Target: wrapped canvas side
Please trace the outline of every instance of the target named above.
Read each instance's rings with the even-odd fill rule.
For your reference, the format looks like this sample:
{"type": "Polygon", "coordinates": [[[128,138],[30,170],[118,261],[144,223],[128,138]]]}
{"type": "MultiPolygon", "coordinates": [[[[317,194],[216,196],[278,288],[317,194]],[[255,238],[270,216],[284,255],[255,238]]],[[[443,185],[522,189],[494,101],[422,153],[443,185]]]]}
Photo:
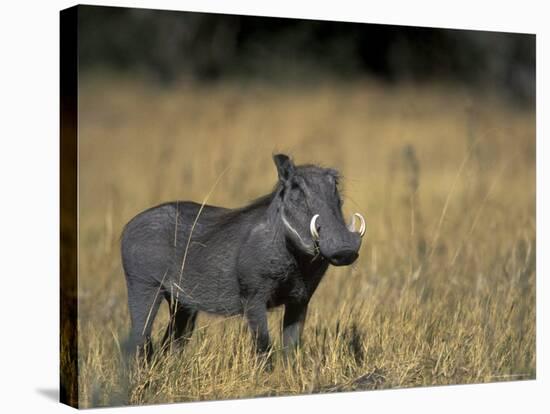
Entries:
{"type": "Polygon", "coordinates": [[[78,407],[77,301],[77,155],[77,83],[78,75],[77,42],[77,7],[73,7],[60,12],[60,401],[74,407],[78,407]]]}

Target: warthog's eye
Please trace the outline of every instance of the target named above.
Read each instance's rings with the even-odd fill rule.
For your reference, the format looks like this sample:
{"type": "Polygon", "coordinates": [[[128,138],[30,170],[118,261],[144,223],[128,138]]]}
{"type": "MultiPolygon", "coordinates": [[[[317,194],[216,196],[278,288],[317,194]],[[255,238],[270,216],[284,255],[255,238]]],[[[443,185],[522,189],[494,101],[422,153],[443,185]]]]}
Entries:
{"type": "Polygon", "coordinates": [[[292,182],[290,187],[289,196],[290,200],[294,203],[299,204],[297,203],[302,203],[305,199],[305,194],[303,188],[296,182],[292,182]]]}

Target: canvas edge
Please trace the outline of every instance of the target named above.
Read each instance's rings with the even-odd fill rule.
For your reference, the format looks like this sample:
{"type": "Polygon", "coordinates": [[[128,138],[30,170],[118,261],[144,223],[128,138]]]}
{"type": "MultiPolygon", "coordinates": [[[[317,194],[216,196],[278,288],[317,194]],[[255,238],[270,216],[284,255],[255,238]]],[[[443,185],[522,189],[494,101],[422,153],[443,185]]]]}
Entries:
{"type": "Polygon", "coordinates": [[[78,265],[77,251],[78,235],[77,184],[78,168],[77,164],[78,94],[78,56],[77,49],[78,5],[60,11],[60,119],[60,361],[60,402],[75,408],[79,407],[78,369],[78,343],[77,324],[78,302],[78,265]]]}

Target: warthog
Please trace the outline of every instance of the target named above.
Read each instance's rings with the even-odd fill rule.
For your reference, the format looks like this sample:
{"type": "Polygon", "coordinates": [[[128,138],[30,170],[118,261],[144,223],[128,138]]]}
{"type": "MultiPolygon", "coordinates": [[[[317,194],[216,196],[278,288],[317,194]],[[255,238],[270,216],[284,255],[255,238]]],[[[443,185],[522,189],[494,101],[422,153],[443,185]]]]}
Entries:
{"type": "Polygon", "coordinates": [[[198,311],[229,316],[241,314],[246,316],[258,353],[269,351],[270,345],[266,311],[284,304],[283,346],[291,349],[299,342],[309,301],[330,264],[337,266],[349,265],[357,259],[362,237],[365,232],[365,220],[356,212],[348,228],[344,222],[338,185],[339,176],[336,170],[310,165],[295,166],[288,156],[280,154],[273,157],[278,173],[278,181],[273,191],[242,208],[230,209],[187,202],[170,202],[149,209],[137,215],[124,228],[121,241],[122,261],[127,283],[129,308],[131,318],[130,349],[151,356],[152,348],[150,336],[154,319],[163,298],[169,302],[170,319],[162,344],[184,344],[192,333],[198,311]],[[360,229],[355,231],[355,216],[360,220],[360,229]]]}

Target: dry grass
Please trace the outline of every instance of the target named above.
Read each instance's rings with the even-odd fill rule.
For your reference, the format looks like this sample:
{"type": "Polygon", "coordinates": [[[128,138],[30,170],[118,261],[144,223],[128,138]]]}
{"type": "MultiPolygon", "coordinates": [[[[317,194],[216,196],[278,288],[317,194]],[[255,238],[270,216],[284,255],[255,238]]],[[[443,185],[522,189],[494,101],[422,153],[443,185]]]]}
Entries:
{"type": "MultiPolygon", "coordinates": [[[[182,85],[166,91],[147,86],[138,80],[91,77],[81,80],[80,104],[79,377],[81,406],[151,403],[496,381],[535,378],[535,113],[508,107],[491,96],[437,86],[384,88],[366,81],[347,85],[332,84],[311,88],[222,85],[210,88],[182,85]],[[345,177],[345,212],[360,211],[367,218],[367,235],[357,264],[348,268],[330,269],[313,298],[304,333],[304,345],[290,363],[279,355],[281,310],[270,313],[270,327],[276,345],[273,372],[266,371],[252,355],[250,336],[241,318],[224,319],[202,315],[190,344],[182,353],[156,358],[151,365],[122,371],[120,347],[129,329],[125,284],[119,257],[119,235],[123,225],[139,211],[166,200],[183,199],[202,201],[222,171],[228,169],[211,196],[210,203],[236,207],[269,191],[277,178],[270,156],[274,151],[289,151],[297,162],[316,162],[339,168],[345,177]]],[[[154,339],[158,342],[168,318],[164,307],[154,326],[154,339]]]]}

